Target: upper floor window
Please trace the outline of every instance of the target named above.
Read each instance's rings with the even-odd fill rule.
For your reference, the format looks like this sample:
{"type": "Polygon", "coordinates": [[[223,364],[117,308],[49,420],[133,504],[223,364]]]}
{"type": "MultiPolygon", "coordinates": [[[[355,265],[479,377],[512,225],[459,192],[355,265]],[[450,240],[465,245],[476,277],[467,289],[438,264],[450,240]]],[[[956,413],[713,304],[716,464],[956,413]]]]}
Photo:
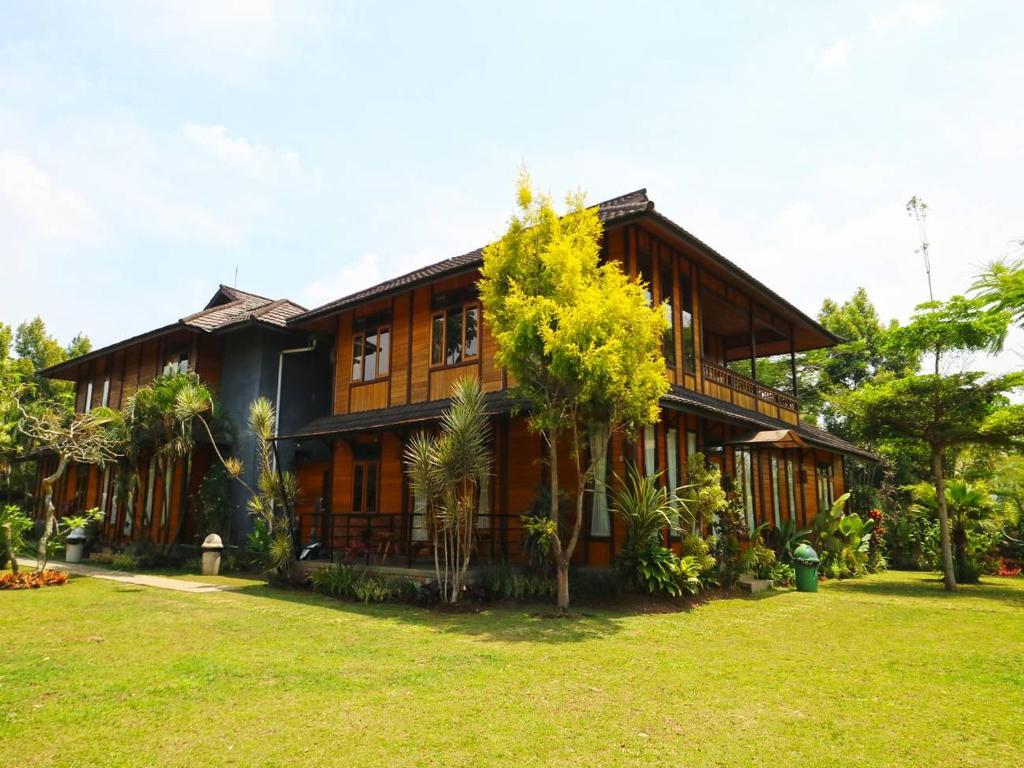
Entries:
{"type": "Polygon", "coordinates": [[[92,403],[94,387],[93,386],[93,382],[90,380],[87,384],[84,405],[83,411],[87,413],[92,409],[92,403]]]}
{"type": "Polygon", "coordinates": [[[353,356],[352,381],[370,381],[386,377],[389,373],[390,343],[390,327],[383,326],[355,334],[353,341],[353,356]]]}
{"type": "Polygon", "coordinates": [[[435,312],[432,317],[431,330],[431,365],[456,365],[471,359],[477,359],[479,355],[479,330],[480,308],[476,301],[435,312]]]}
{"type": "Polygon", "coordinates": [[[653,291],[652,258],[650,254],[643,252],[637,253],[637,273],[638,279],[641,283],[644,296],[648,304],[653,304],[653,291]]]}
{"type": "Polygon", "coordinates": [[[109,405],[111,378],[109,374],[105,376],[103,385],[101,401],[101,406],[105,408],[109,405]]]}
{"type": "Polygon", "coordinates": [[[686,372],[695,373],[695,353],[691,283],[688,276],[683,276],[680,281],[681,301],[681,330],[683,353],[683,367],[686,372]]]}
{"type": "Polygon", "coordinates": [[[189,354],[185,351],[181,351],[170,354],[166,357],[162,370],[162,376],[170,376],[188,373],[190,369],[189,364],[189,354]]]}
{"type": "Polygon", "coordinates": [[[676,364],[676,354],[675,345],[676,341],[674,304],[673,299],[673,288],[674,284],[671,265],[663,265],[660,270],[660,289],[663,311],[668,324],[663,335],[663,354],[667,365],[674,368],[676,364]]]}

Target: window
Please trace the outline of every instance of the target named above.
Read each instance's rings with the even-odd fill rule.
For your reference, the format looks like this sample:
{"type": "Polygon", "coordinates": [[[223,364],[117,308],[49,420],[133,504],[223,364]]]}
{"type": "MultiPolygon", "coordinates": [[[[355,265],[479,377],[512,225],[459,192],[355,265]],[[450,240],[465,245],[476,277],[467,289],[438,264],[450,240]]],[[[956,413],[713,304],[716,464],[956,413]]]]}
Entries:
{"type": "MultiPolygon", "coordinates": [[[[667,483],[669,499],[674,502],[677,497],[677,490],[679,486],[678,438],[678,431],[674,428],[668,428],[666,434],[666,465],[667,483]]],[[[672,516],[674,523],[678,524],[679,516],[678,511],[674,511],[672,516]]]]}
{"type": "Polygon", "coordinates": [[[687,462],[695,454],[697,453],[697,433],[689,431],[686,434],[686,454],[687,462]]]}
{"type": "Polygon", "coordinates": [[[773,518],[774,525],[777,527],[781,524],[781,509],[779,479],[779,466],[777,454],[772,453],[770,459],[770,466],[772,498],[773,518]]]}
{"type": "Polygon", "coordinates": [[[473,302],[434,313],[432,318],[431,355],[431,365],[457,365],[469,359],[476,359],[479,354],[479,329],[480,309],[478,303],[473,302]]]}
{"type": "Polygon", "coordinates": [[[795,480],[794,462],[792,457],[787,457],[785,461],[788,502],[788,509],[789,519],[796,521],[796,503],[795,480]]]}
{"type": "Polygon", "coordinates": [[[356,513],[374,513],[378,512],[379,464],[380,451],[379,445],[371,444],[362,444],[354,447],[353,452],[355,460],[353,470],[353,497],[352,511],[356,513]]]}
{"type": "Polygon", "coordinates": [[[637,279],[642,283],[644,295],[648,304],[653,304],[652,281],[653,281],[652,268],[652,259],[650,254],[646,253],[639,253],[637,257],[637,279]]]}
{"type": "Polygon", "coordinates": [[[86,391],[84,406],[83,411],[87,413],[91,410],[92,406],[93,390],[93,382],[89,381],[87,384],[86,391]]]}
{"type": "Polygon", "coordinates": [[[184,374],[189,372],[189,357],[187,352],[183,351],[179,351],[171,354],[166,359],[162,371],[162,376],[172,376],[178,374],[184,374]]]}
{"type": "Polygon", "coordinates": [[[380,327],[354,335],[353,347],[352,381],[373,381],[387,376],[389,372],[390,344],[390,327],[380,327]]]}
{"type": "Polygon", "coordinates": [[[735,457],[737,481],[737,490],[741,493],[748,529],[753,529],[755,525],[754,508],[753,465],[752,455],[749,448],[738,448],[735,457]]]}
{"type": "Polygon", "coordinates": [[[644,426],[643,435],[644,461],[644,474],[651,475],[657,471],[656,444],[656,429],[654,424],[649,424],[644,426]]]}
{"type": "Polygon", "coordinates": [[[595,428],[590,436],[590,446],[591,456],[596,456],[594,472],[594,496],[592,508],[590,535],[596,537],[608,537],[611,532],[611,522],[608,505],[607,478],[608,435],[607,430],[600,428],[595,428]]]}
{"type": "Polygon", "coordinates": [[[106,407],[109,405],[110,387],[111,380],[109,374],[105,377],[102,391],[101,404],[102,407],[106,407]]]}
{"type": "Polygon", "coordinates": [[[818,465],[816,470],[817,482],[817,493],[819,512],[828,508],[834,503],[833,467],[829,465],[818,465]]]}
{"type": "Polygon", "coordinates": [[[692,294],[690,281],[688,276],[683,276],[680,281],[681,299],[681,331],[683,346],[683,362],[684,372],[695,373],[695,354],[693,320],[692,294]]]}
{"type": "Polygon", "coordinates": [[[663,353],[667,365],[674,368],[676,364],[675,347],[675,315],[673,307],[673,286],[672,269],[668,264],[660,269],[660,288],[663,311],[668,324],[663,335],[663,353]]]}

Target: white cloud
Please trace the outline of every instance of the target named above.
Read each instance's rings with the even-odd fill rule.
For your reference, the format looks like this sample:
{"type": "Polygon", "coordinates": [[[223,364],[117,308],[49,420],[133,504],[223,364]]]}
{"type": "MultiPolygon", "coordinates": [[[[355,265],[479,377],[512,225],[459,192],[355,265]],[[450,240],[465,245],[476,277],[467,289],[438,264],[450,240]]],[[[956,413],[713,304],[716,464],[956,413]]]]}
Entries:
{"type": "Polygon", "coordinates": [[[213,125],[188,122],[182,128],[183,135],[191,142],[222,163],[253,178],[262,178],[281,175],[297,178],[301,173],[301,164],[299,156],[296,152],[286,149],[277,149],[242,138],[229,136],[227,127],[220,125],[213,125]]]}
{"type": "Polygon", "coordinates": [[[928,27],[940,19],[945,15],[945,8],[938,2],[906,2],[894,10],[884,13],[870,13],[868,21],[869,29],[876,34],[880,34],[893,30],[902,30],[928,27]]]}
{"type": "Polygon", "coordinates": [[[361,255],[354,261],[343,266],[333,273],[307,283],[301,290],[296,300],[308,308],[314,308],[376,284],[388,278],[397,276],[399,273],[384,274],[381,257],[376,253],[369,252],[361,255]]]}
{"type": "Polygon", "coordinates": [[[842,37],[820,52],[817,56],[816,64],[819,70],[829,70],[834,69],[846,63],[853,49],[852,42],[842,37]]]}
{"type": "Polygon", "coordinates": [[[134,40],[143,40],[159,45],[158,53],[167,53],[195,68],[238,81],[249,79],[263,64],[283,58],[302,48],[325,28],[328,16],[326,4],[321,0],[146,0],[132,4],[111,4],[108,11],[113,23],[134,40]]]}
{"type": "Polygon", "coordinates": [[[0,233],[8,227],[1,226],[6,218],[12,222],[8,237],[18,236],[28,239],[88,242],[97,238],[100,227],[99,218],[89,203],[73,190],[58,183],[25,154],[14,150],[0,150],[0,233]]]}

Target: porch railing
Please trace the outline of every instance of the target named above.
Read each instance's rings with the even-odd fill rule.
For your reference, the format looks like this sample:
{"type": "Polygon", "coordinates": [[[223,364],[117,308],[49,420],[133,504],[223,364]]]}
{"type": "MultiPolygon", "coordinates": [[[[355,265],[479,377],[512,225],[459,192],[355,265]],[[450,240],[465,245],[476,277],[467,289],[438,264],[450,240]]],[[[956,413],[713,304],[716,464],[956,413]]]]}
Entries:
{"type": "MultiPolygon", "coordinates": [[[[793,396],[759,383],[749,378],[736,373],[726,368],[707,361],[702,361],[702,372],[704,381],[716,384],[727,389],[732,393],[739,393],[760,402],[791,412],[795,417],[798,413],[798,401],[793,396]]],[[[736,402],[736,398],[729,401],[736,402]]]]}
{"type": "MultiPolygon", "coordinates": [[[[315,541],[325,545],[337,559],[369,565],[433,566],[433,551],[425,515],[421,513],[380,512],[376,513],[327,513],[314,511],[297,514],[299,548],[315,541]]],[[[474,533],[474,560],[515,562],[523,559],[523,529],[520,515],[492,513],[478,518],[474,533]]]]}

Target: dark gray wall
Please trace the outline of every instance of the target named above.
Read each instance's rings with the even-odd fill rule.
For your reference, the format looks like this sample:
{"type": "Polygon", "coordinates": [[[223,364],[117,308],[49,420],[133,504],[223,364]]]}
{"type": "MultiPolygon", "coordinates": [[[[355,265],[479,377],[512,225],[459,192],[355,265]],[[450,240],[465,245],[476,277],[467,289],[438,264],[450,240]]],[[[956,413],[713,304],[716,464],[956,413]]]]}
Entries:
{"type": "MultiPolygon", "coordinates": [[[[248,327],[224,335],[220,391],[221,410],[234,426],[234,435],[230,453],[244,462],[245,469],[243,478],[250,487],[256,487],[256,441],[248,429],[248,411],[251,403],[259,397],[265,397],[273,402],[276,397],[279,356],[282,350],[307,346],[312,339],[308,335],[279,332],[259,327],[248,327]]],[[[282,385],[282,403],[276,404],[280,420],[279,433],[286,436],[318,416],[328,415],[330,408],[331,370],[329,342],[321,339],[313,352],[285,354],[282,385]]],[[[232,530],[233,543],[243,543],[252,525],[247,506],[249,494],[241,484],[234,482],[230,488],[235,509],[232,530]]],[[[293,469],[295,450],[294,441],[282,441],[278,447],[282,469],[293,469]]],[[[322,446],[305,445],[303,451],[327,451],[322,446]]]]}

